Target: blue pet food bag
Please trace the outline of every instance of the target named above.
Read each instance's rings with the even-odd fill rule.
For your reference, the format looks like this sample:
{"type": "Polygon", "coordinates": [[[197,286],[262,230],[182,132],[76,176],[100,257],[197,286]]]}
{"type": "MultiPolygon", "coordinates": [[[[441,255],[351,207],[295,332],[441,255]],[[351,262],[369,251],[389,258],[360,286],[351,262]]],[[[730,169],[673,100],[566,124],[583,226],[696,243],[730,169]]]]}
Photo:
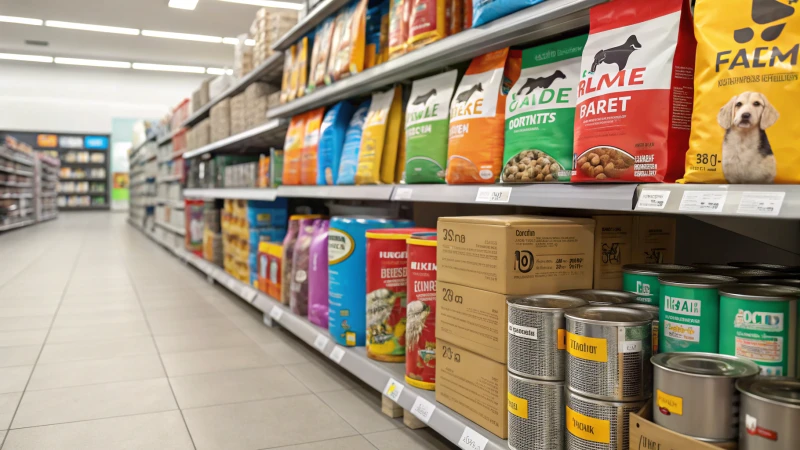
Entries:
{"type": "Polygon", "coordinates": [[[480,26],[528,7],[540,3],[545,0],[473,0],[473,27],[480,26]]]}
{"type": "Polygon", "coordinates": [[[358,163],[361,141],[365,120],[371,103],[371,99],[362,103],[356,110],[351,119],[347,128],[343,147],[339,169],[339,173],[336,182],[337,185],[350,185],[354,184],[358,163]]]}
{"type": "Polygon", "coordinates": [[[338,176],[344,142],[348,125],[353,116],[355,108],[349,101],[343,101],[330,108],[324,117],[320,130],[318,149],[317,172],[317,185],[335,185],[338,176]]]}

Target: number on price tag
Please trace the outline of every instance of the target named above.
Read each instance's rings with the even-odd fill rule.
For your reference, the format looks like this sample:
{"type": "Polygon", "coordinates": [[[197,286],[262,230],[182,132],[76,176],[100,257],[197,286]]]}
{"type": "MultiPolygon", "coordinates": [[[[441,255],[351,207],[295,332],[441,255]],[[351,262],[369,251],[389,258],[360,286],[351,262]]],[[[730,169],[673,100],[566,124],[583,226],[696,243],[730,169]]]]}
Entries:
{"type": "Polygon", "coordinates": [[[412,197],[413,190],[410,188],[405,187],[403,188],[397,188],[394,198],[396,200],[410,200],[412,197]]]}
{"type": "Polygon", "coordinates": [[[429,402],[420,396],[418,396],[415,401],[412,407],[411,412],[424,423],[427,424],[431,417],[435,409],[435,405],[429,402]]]}
{"type": "Polygon", "coordinates": [[[270,312],[270,317],[274,320],[279,322],[283,314],[283,310],[279,307],[277,306],[273,306],[272,310],[270,312]]]}
{"type": "Polygon", "coordinates": [[[728,191],[685,191],[679,207],[679,211],[694,212],[717,213],[721,213],[727,196],[728,191]]]}
{"type": "Polygon", "coordinates": [[[509,203],[512,189],[511,187],[479,187],[475,202],[502,203],[509,203]]]}
{"type": "Polygon", "coordinates": [[[341,364],[342,359],[345,354],[345,350],[339,346],[337,345],[338,346],[334,346],[334,348],[331,352],[329,356],[329,358],[337,363],[337,364],[341,364]]]}
{"type": "Polygon", "coordinates": [[[383,394],[384,395],[396,403],[400,397],[401,394],[405,386],[392,378],[390,378],[387,383],[384,389],[383,394]]]}
{"type": "Polygon", "coordinates": [[[665,190],[656,190],[646,189],[641,192],[637,202],[636,209],[642,209],[663,210],[665,207],[671,191],[665,190]]]}
{"type": "Polygon", "coordinates": [[[780,212],[785,196],[786,192],[743,192],[737,210],[737,214],[771,216],[778,216],[780,212]]]}
{"type": "Polygon", "coordinates": [[[459,448],[466,450],[484,450],[488,442],[488,439],[469,427],[466,426],[458,443],[459,448]]]}
{"type": "Polygon", "coordinates": [[[318,334],[314,342],[314,347],[318,349],[320,352],[324,351],[325,347],[326,347],[329,340],[328,338],[321,334],[318,334]]]}

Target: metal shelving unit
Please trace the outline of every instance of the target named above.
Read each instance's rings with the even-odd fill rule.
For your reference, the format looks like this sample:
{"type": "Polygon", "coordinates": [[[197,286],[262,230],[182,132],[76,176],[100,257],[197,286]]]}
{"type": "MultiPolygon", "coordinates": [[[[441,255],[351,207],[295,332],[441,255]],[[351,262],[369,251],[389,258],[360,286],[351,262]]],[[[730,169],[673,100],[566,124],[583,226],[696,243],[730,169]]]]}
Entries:
{"type": "Polygon", "coordinates": [[[183,190],[184,198],[211,199],[234,199],[257,200],[274,201],[277,197],[277,189],[253,188],[229,188],[211,189],[191,188],[183,190]]]}
{"type": "Polygon", "coordinates": [[[166,229],[172,232],[182,236],[185,236],[186,232],[182,229],[174,226],[165,222],[160,221],[156,220],[155,223],[156,225],[166,229]]]}
{"type": "Polygon", "coordinates": [[[281,119],[273,119],[262,125],[229,137],[191,151],[184,152],[183,157],[187,159],[213,152],[237,150],[255,145],[267,147],[272,146],[282,146],[288,126],[288,121],[281,119]]]}
{"type": "Polygon", "coordinates": [[[320,2],[296,25],[292,29],[273,44],[272,49],[278,51],[282,51],[287,49],[304,36],[315,29],[318,25],[337,11],[343,6],[349,3],[349,0],[325,0],[320,2]]]}

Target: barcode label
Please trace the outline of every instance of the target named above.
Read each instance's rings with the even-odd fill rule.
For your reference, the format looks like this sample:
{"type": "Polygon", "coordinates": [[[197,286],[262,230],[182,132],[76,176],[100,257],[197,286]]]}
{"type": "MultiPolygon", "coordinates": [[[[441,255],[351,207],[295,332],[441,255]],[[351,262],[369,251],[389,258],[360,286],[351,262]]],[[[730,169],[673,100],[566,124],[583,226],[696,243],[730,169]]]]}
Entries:
{"type": "Polygon", "coordinates": [[[391,400],[397,402],[405,386],[392,378],[390,378],[387,383],[384,389],[383,394],[391,400]]]}
{"type": "Polygon", "coordinates": [[[741,199],[737,209],[737,214],[768,216],[778,216],[780,212],[786,193],[784,192],[753,192],[747,191],[742,193],[741,199]]]}
{"type": "Polygon", "coordinates": [[[647,189],[642,191],[637,202],[636,209],[664,210],[671,191],[665,190],[655,190],[647,189]]]}
{"type": "Polygon", "coordinates": [[[335,361],[336,363],[341,364],[342,359],[345,354],[345,350],[339,346],[337,344],[331,352],[329,356],[331,360],[335,361]]]}
{"type": "Polygon", "coordinates": [[[424,423],[427,424],[436,408],[436,406],[430,402],[419,396],[418,396],[415,401],[410,412],[424,423]]]}
{"type": "Polygon", "coordinates": [[[413,192],[412,188],[402,187],[404,188],[397,188],[394,196],[394,200],[409,200],[412,198],[412,194],[413,192]]]}
{"type": "Polygon", "coordinates": [[[320,352],[324,351],[325,347],[326,347],[329,340],[328,338],[321,334],[318,334],[314,342],[314,347],[318,349],[320,352]]]}
{"type": "Polygon", "coordinates": [[[273,320],[278,321],[280,321],[281,317],[282,317],[283,311],[280,307],[276,306],[273,306],[272,310],[270,312],[270,316],[273,320]]]}
{"type": "Polygon", "coordinates": [[[459,448],[466,450],[484,450],[488,442],[488,439],[469,427],[466,426],[458,443],[459,448]]]}
{"type": "Polygon", "coordinates": [[[512,187],[479,187],[475,202],[502,203],[508,203],[510,200],[510,196],[512,191],[512,187]]]}
{"type": "Polygon", "coordinates": [[[715,213],[721,213],[723,209],[728,193],[727,191],[685,191],[679,207],[679,211],[692,212],[715,213]]]}

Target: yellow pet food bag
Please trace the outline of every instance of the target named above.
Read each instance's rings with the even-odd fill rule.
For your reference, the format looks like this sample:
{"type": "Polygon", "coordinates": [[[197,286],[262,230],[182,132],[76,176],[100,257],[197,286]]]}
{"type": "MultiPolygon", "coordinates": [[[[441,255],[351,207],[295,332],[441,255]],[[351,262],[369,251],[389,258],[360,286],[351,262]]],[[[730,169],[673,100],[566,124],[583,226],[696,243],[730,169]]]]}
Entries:
{"type": "Polygon", "coordinates": [[[283,104],[289,101],[289,93],[291,89],[291,81],[292,71],[294,64],[296,47],[292,46],[285,51],[285,55],[281,90],[280,99],[280,103],[283,104]]]}
{"type": "Polygon", "coordinates": [[[297,90],[296,97],[298,98],[304,96],[306,91],[308,70],[309,45],[309,39],[307,36],[302,38],[298,46],[296,60],[297,80],[297,90]]]}
{"type": "Polygon", "coordinates": [[[359,185],[384,183],[389,184],[394,181],[394,172],[399,141],[399,129],[402,116],[402,93],[400,87],[394,87],[384,92],[373,93],[369,110],[364,125],[355,180],[355,184],[359,185]]]}
{"type": "Polygon", "coordinates": [[[800,39],[800,11],[796,2],[789,0],[697,0],[694,15],[697,42],[694,111],[689,150],[686,155],[684,183],[735,183],[760,184],[800,182],[800,152],[796,148],[800,135],[800,128],[792,117],[800,99],[800,82],[798,78],[798,43],[800,39]]]}

